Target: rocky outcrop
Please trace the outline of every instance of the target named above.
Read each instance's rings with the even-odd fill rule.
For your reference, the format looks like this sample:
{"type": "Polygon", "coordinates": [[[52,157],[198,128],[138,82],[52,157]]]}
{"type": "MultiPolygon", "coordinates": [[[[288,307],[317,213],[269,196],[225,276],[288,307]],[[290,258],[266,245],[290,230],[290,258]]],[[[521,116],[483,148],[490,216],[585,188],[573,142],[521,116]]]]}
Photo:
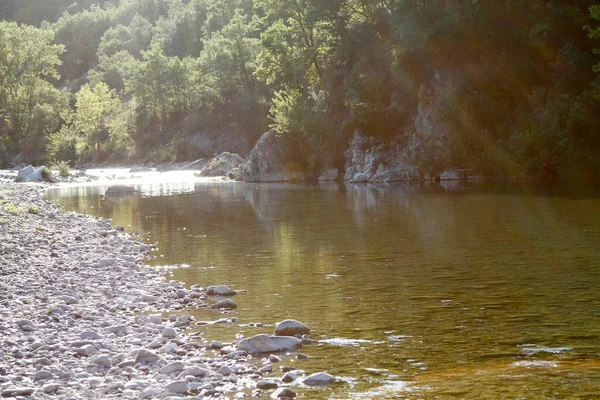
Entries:
{"type": "Polygon", "coordinates": [[[277,135],[274,130],[270,130],[262,136],[250,153],[249,157],[241,167],[235,178],[238,180],[253,182],[266,182],[301,181],[307,179],[304,171],[300,164],[298,147],[290,137],[277,135]]]}
{"type": "Polygon", "coordinates": [[[19,170],[16,180],[18,182],[40,182],[45,181],[55,183],[58,181],[53,175],[45,166],[41,166],[36,168],[30,165],[29,165],[19,170]]]}
{"type": "Polygon", "coordinates": [[[440,71],[419,87],[417,108],[396,137],[390,140],[384,140],[378,137],[369,137],[359,130],[355,131],[349,141],[349,147],[344,154],[346,158],[346,168],[344,180],[355,183],[405,181],[417,181],[433,179],[448,180],[465,179],[464,173],[451,164],[451,138],[455,130],[476,131],[475,126],[467,106],[461,107],[460,92],[463,85],[461,80],[463,75],[456,71],[440,71]]]}
{"type": "Polygon", "coordinates": [[[360,130],[356,130],[350,140],[348,149],[344,154],[346,158],[346,169],[344,180],[354,183],[375,182],[406,181],[419,180],[421,177],[419,170],[411,161],[406,148],[397,140],[390,143],[385,143],[382,139],[374,137],[369,137],[364,134],[360,130]]]}
{"type": "Polygon", "coordinates": [[[218,176],[228,176],[233,170],[238,168],[242,164],[243,160],[239,155],[230,153],[228,152],[224,152],[211,160],[202,168],[199,174],[201,176],[211,177],[218,176]]]}
{"type": "Polygon", "coordinates": [[[321,172],[318,179],[321,182],[334,181],[339,179],[339,171],[335,168],[329,165],[327,165],[321,172]]]}

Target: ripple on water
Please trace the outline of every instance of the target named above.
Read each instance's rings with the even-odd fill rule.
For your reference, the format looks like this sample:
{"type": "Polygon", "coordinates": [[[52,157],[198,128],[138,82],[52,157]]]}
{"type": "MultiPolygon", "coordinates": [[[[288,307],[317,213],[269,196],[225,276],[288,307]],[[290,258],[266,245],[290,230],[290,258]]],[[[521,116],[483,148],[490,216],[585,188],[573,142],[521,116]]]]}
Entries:
{"type": "Polygon", "coordinates": [[[521,348],[522,353],[526,355],[534,355],[542,353],[558,354],[573,350],[573,348],[563,347],[552,347],[542,346],[534,344],[525,344],[517,346],[521,348]]]}
{"type": "Polygon", "coordinates": [[[371,340],[361,339],[339,338],[330,338],[326,339],[320,340],[320,342],[332,345],[339,346],[348,346],[359,347],[364,344],[376,344],[381,343],[371,340]]]}

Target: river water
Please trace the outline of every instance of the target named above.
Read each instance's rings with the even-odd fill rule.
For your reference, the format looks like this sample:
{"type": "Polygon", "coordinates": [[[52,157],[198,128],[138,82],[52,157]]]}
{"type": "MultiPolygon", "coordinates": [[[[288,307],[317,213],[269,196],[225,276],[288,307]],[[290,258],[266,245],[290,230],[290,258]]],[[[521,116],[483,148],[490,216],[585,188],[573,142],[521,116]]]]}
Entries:
{"type": "MultiPolygon", "coordinates": [[[[308,324],[319,344],[303,348],[310,360],[283,359],[282,365],[290,365],[310,373],[324,371],[342,378],[344,382],[328,389],[295,388],[301,397],[315,399],[373,398],[378,399],[462,398],[517,399],[595,398],[600,392],[600,198],[594,197],[574,198],[539,194],[523,189],[484,186],[429,186],[313,185],[236,183],[217,179],[207,180],[156,181],[137,184],[142,194],[111,199],[103,197],[105,186],[62,187],[51,191],[49,197],[58,201],[67,209],[109,218],[131,232],[139,232],[158,247],[151,266],[173,266],[171,277],[191,285],[223,284],[246,292],[236,295],[238,323],[195,327],[209,340],[229,341],[273,331],[273,323],[290,317],[308,324]]],[[[215,320],[223,316],[209,309],[189,310],[199,321],[215,320]]]]}

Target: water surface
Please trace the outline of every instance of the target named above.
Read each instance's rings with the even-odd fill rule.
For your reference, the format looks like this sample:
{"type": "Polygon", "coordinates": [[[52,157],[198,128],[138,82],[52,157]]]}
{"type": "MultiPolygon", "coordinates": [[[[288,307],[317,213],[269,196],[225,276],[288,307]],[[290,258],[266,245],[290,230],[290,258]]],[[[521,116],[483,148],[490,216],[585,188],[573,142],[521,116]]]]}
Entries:
{"type": "MultiPolygon", "coordinates": [[[[326,371],[347,381],[330,389],[294,388],[304,398],[410,398],[526,398],[530,399],[591,398],[600,393],[600,199],[592,197],[575,198],[541,195],[524,190],[479,186],[474,187],[408,186],[255,184],[200,180],[169,184],[140,185],[143,194],[112,199],[102,198],[103,186],[67,187],[49,193],[68,209],[113,219],[131,232],[149,233],[148,240],[159,245],[152,266],[184,265],[173,270],[172,277],[189,285],[225,284],[248,292],[236,296],[238,323],[196,327],[209,339],[228,341],[272,331],[275,322],[291,317],[308,324],[321,344],[303,348],[310,360],[285,359],[281,365],[292,365],[309,373],[326,371]],[[249,325],[259,322],[267,325],[259,328],[249,325]]],[[[190,311],[199,320],[217,320],[223,315],[204,309],[190,311]]]]}

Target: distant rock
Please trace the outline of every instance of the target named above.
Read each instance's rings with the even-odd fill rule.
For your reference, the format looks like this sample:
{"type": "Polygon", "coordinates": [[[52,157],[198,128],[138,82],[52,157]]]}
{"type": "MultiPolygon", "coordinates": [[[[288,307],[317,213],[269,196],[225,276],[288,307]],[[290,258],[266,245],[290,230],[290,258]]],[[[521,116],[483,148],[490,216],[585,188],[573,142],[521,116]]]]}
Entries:
{"type": "Polygon", "coordinates": [[[303,346],[301,342],[298,338],[283,336],[269,336],[265,334],[260,334],[249,338],[241,340],[238,344],[238,350],[242,350],[252,354],[277,352],[282,351],[293,351],[303,346]]]}
{"type": "Polygon", "coordinates": [[[243,159],[239,155],[230,153],[228,152],[224,152],[211,160],[202,168],[199,174],[201,176],[213,177],[216,176],[228,176],[231,171],[239,167],[243,163],[243,159]]]}
{"type": "Polygon", "coordinates": [[[239,180],[251,182],[262,182],[301,181],[307,178],[301,165],[300,154],[298,150],[298,143],[296,143],[288,136],[279,136],[274,130],[270,130],[261,137],[252,150],[247,160],[242,165],[238,174],[235,178],[239,180]]]}
{"type": "Polygon", "coordinates": [[[302,335],[303,334],[308,334],[311,330],[304,324],[295,320],[289,319],[281,322],[276,326],[275,331],[275,335],[282,336],[294,336],[298,334],[302,335]]]}
{"type": "Polygon", "coordinates": [[[136,193],[137,191],[134,187],[125,185],[115,185],[108,187],[105,192],[105,196],[116,196],[120,195],[136,193]]]}

